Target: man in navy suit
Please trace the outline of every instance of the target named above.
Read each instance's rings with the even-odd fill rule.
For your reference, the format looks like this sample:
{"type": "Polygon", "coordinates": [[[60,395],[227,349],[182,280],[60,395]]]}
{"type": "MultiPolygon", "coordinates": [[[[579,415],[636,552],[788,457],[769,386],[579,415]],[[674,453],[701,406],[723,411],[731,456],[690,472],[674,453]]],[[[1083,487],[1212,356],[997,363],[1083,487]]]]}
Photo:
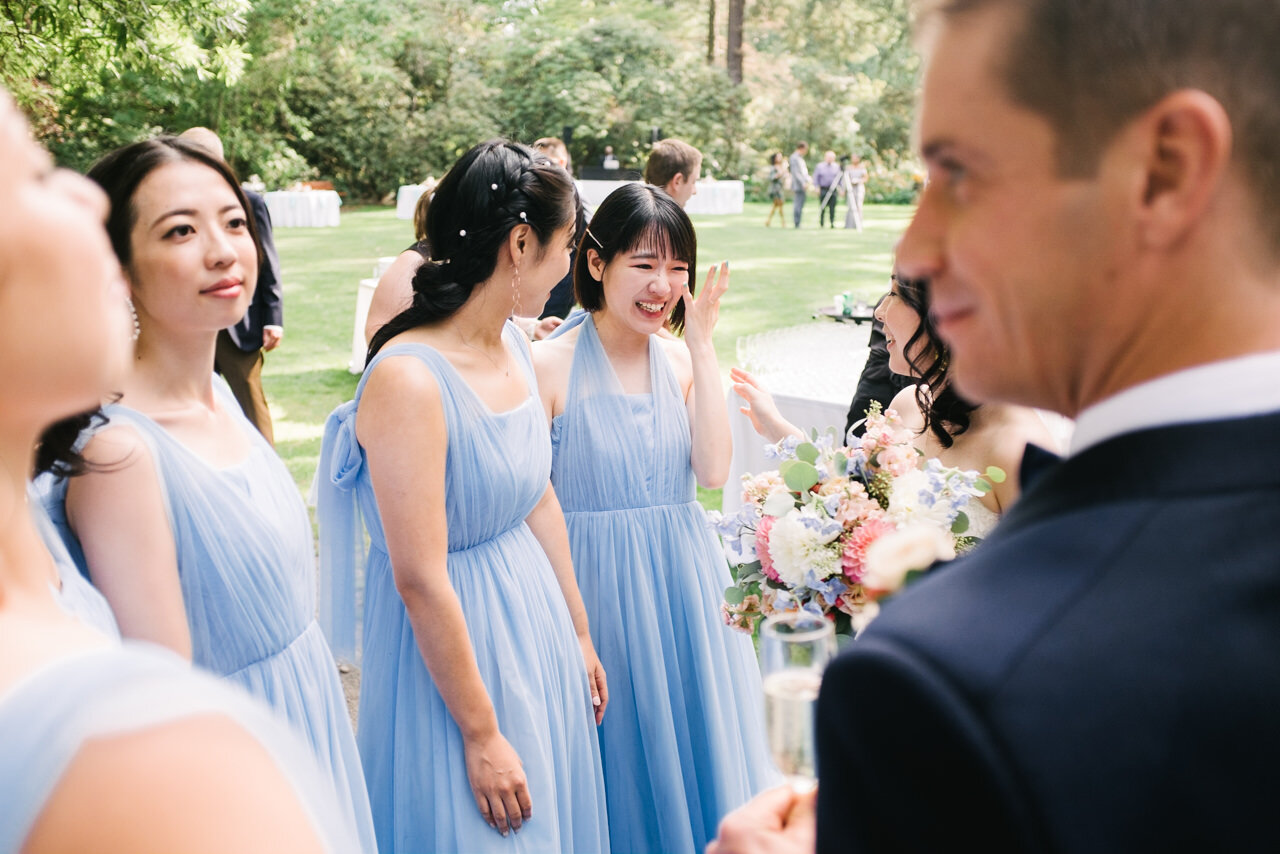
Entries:
{"type": "MultiPolygon", "coordinates": [[[[220,332],[217,338],[215,368],[226,380],[246,416],[269,442],[273,442],[273,426],[261,379],[265,353],[275,349],[281,342],[283,335],[282,285],[278,255],[274,245],[270,215],[265,199],[259,193],[244,189],[252,210],[247,212],[254,217],[261,245],[261,258],[254,296],[246,315],[238,324],[220,332]]],[[[183,132],[182,136],[212,151],[221,159],[225,159],[221,141],[215,133],[207,128],[197,127],[183,132]]]]}
{"type": "Polygon", "coordinates": [[[826,673],[817,711],[819,779],[817,802],[774,789],[727,819],[710,851],[813,851],[844,851],[1147,851],[1280,850],[1280,558],[1280,61],[1280,19],[1271,0],[942,0],[920,16],[926,59],[919,136],[931,177],[896,257],[904,276],[931,279],[932,312],[952,351],[952,375],[965,398],[1044,407],[1078,419],[1069,455],[1037,472],[1042,454],[1027,454],[1022,498],[975,553],[935,571],[897,597],[826,673]]]}

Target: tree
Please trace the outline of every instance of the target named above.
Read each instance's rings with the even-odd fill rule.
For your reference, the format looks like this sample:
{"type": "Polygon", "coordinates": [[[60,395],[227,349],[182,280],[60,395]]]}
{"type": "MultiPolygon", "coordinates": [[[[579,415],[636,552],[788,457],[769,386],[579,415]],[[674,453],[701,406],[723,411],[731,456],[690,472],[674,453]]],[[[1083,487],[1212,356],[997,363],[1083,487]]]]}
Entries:
{"type": "Polygon", "coordinates": [[[745,0],[729,0],[727,49],[726,56],[726,64],[730,81],[736,85],[743,83],[743,23],[745,8],[745,0]]]}

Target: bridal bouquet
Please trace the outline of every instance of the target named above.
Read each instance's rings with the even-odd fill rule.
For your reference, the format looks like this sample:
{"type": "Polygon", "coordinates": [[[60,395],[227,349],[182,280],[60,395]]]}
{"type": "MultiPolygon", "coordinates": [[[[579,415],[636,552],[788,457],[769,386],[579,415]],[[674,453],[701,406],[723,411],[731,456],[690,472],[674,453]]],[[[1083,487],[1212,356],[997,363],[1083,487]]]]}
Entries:
{"type": "Polygon", "coordinates": [[[805,442],[790,436],[770,449],[769,454],[780,461],[777,470],[743,477],[743,505],[736,515],[719,518],[718,525],[735,583],[726,590],[722,613],[728,626],[753,633],[760,619],[776,611],[814,608],[835,619],[837,631],[848,635],[864,626],[877,612],[876,600],[900,589],[911,576],[973,544],[964,507],[1004,477],[999,469],[989,468],[984,476],[925,460],[912,443],[913,436],[892,410],[882,414],[877,405],[869,412],[865,434],[854,447],[837,447],[830,434],[805,442]]]}

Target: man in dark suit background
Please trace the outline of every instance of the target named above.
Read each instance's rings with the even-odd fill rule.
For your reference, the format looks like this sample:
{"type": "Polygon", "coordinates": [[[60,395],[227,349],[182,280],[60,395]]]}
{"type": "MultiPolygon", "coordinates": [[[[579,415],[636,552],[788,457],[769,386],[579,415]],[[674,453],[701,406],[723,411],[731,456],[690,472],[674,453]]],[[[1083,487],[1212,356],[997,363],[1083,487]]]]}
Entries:
{"type": "Polygon", "coordinates": [[[919,137],[931,177],[896,257],[902,275],[931,280],[931,310],[952,351],[951,375],[965,398],[1045,407],[1078,419],[1069,455],[1037,472],[1043,452],[1023,460],[1024,495],[976,552],[930,574],[895,598],[825,676],[817,711],[819,782],[817,802],[775,789],[728,818],[710,851],[813,851],[843,851],[941,851],[973,845],[982,851],[1280,850],[1280,773],[1280,288],[1280,18],[1269,0],[944,0],[930,3],[919,19],[926,46],[919,137]]]}
{"type": "MultiPolygon", "coordinates": [[[[245,193],[250,203],[261,243],[261,259],[254,296],[246,315],[239,323],[218,333],[214,369],[225,378],[246,416],[269,442],[274,442],[272,420],[261,381],[264,353],[275,349],[281,342],[283,335],[282,285],[278,255],[274,246],[270,216],[265,199],[260,194],[246,189],[245,193]]],[[[221,159],[225,159],[221,141],[215,133],[207,128],[197,127],[183,132],[182,136],[212,151],[221,159]]]]}

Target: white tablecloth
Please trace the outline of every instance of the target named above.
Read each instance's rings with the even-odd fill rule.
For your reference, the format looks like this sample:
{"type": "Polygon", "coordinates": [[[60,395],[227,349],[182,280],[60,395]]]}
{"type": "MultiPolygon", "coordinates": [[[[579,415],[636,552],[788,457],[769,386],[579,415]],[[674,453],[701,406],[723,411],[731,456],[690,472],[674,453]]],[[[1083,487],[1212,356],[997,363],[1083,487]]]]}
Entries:
{"type": "Polygon", "coordinates": [[[302,227],[335,227],[339,226],[341,200],[337,192],[332,190],[308,190],[304,191],[276,191],[265,193],[273,228],[302,227]]]}
{"type": "MultiPolygon", "coordinates": [[[[698,182],[696,195],[692,196],[685,209],[690,215],[699,214],[741,214],[744,208],[744,184],[740,181],[698,182]]],[[[618,188],[632,182],[626,181],[580,180],[575,182],[585,205],[593,209],[599,205],[609,194],[618,188]]]]}
{"type": "MultiPolygon", "coordinates": [[[[829,322],[791,327],[739,338],[737,347],[738,363],[757,378],[771,393],[783,417],[806,432],[813,429],[823,432],[830,428],[841,431],[867,356],[869,327],[829,322]]],[[[748,417],[739,411],[744,404],[738,396],[730,391],[728,407],[733,442],[733,455],[730,474],[723,491],[722,508],[727,515],[736,512],[741,506],[741,479],[744,474],[755,474],[776,468],[778,463],[765,457],[766,441],[755,432],[748,417]]]]}
{"type": "Polygon", "coordinates": [[[412,220],[417,203],[426,185],[401,185],[397,191],[396,202],[396,218],[406,220],[412,220]]]}

